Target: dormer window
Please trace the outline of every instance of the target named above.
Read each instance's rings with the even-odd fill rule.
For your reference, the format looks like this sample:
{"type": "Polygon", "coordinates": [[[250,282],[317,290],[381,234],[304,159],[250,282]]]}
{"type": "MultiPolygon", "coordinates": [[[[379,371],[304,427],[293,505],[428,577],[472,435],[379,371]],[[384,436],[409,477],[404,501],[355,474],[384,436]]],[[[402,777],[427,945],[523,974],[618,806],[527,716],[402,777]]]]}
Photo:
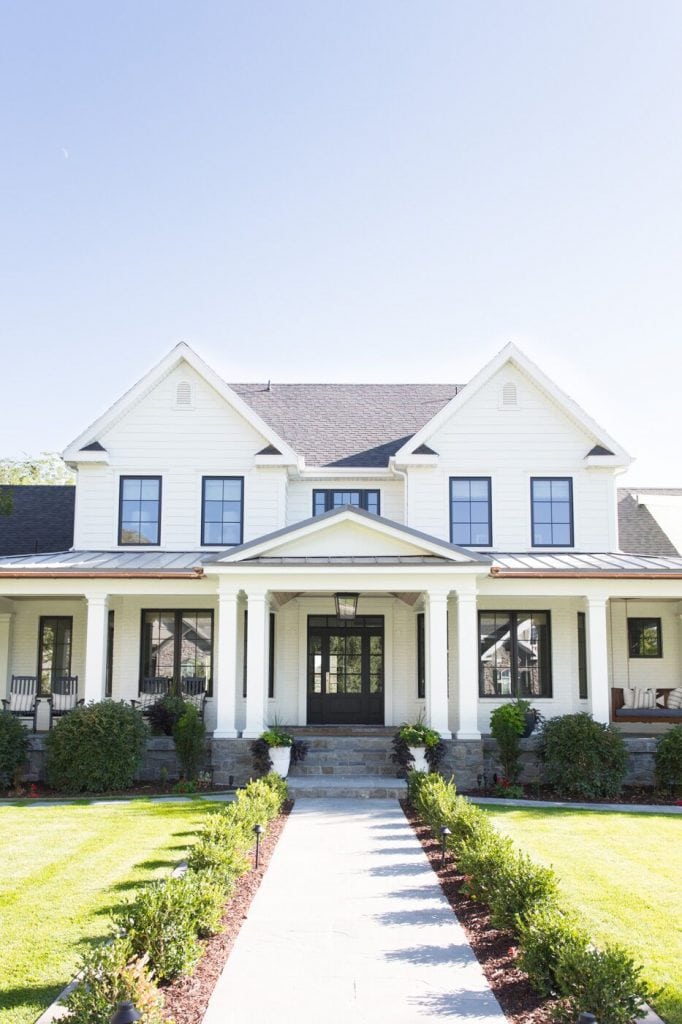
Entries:
{"type": "Polygon", "coordinates": [[[176,389],[176,394],[175,405],[176,409],[192,409],[192,386],[189,381],[183,380],[178,383],[176,389]]]}

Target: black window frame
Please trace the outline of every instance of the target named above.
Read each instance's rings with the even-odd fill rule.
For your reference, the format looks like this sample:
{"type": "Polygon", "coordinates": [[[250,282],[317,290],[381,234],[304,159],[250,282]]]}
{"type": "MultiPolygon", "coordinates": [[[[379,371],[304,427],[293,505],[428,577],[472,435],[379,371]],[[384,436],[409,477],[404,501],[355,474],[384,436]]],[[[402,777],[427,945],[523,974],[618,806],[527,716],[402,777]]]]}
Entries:
{"type": "Polygon", "coordinates": [[[587,646],[586,613],[578,611],[577,614],[577,640],[578,662],[578,693],[579,699],[584,700],[588,699],[588,679],[587,656],[587,646]]]}
{"type": "MultiPolygon", "coordinates": [[[[492,546],[492,478],[489,476],[451,476],[449,479],[449,510],[450,532],[450,542],[459,546],[480,548],[492,546]],[[484,543],[465,543],[454,540],[453,502],[453,484],[458,482],[482,482],[487,484],[488,528],[488,540],[484,543]]],[[[472,522],[470,518],[469,525],[471,531],[472,522]]],[[[471,506],[471,498],[469,498],[469,506],[471,506]]]]}
{"type": "Polygon", "coordinates": [[[479,609],[477,618],[478,630],[478,653],[479,699],[488,700],[538,700],[553,699],[553,673],[551,613],[549,609],[496,609],[479,609]],[[530,696],[519,693],[518,682],[517,624],[519,617],[545,615],[547,624],[547,648],[545,660],[547,667],[547,687],[544,693],[530,696]],[[484,692],[484,680],[481,643],[481,618],[486,615],[496,615],[508,617],[510,624],[510,694],[489,694],[484,692]]]}
{"type": "Polygon", "coordinates": [[[202,477],[201,500],[201,546],[220,548],[224,548],[238,546],[243,543],[244,531],[244,497],[245,493],[244,482],[244,477],[232,475],[230,476],[209,475],[202,477]],[[206,483],[212,481],[239,481],[241,486],[239,536],[239,540],[233,543],[217,542],[208,542],[205,538],[205,530],[206,522],[205,518],[206,490],[206,483]]]}
{"type": "Polygon", "coordinates": [[[38,643],[37,680],[38,696],[51,696],[55,678],[71,677],[71,673],[73,649],[73,616],[53,615],[40,615],[39,620],[38,643]],[[65,672],[63,668],[57,677],[55,667],[52,668],[49,688],[43,685],[42,675],[43,649],[44,640],[43,633],[46,623],[68,623],[70,632],[68,647],[68,667],[65,672]]]}
{"type": "Polygon", "coordinates": [[[327,489],[321,488],[313,489],[312,494],[312,517],[319,515],[332,510],[336,507],[344,507],[334,505],[333,498],[334,493],[342,493],[346,491],[359,493],[360,501],[359,505],[351,507],[357,507],[365,511],[369,511],[367,507],[369,495],[376,495],[377,511],[371,514],[381,515],[381,493],[380,488],[335,487],[327,489]],[[316,511],[317,499],[320,495],[324,495],[324,511],[316,511]]]}
{"type": "Polygon", "coordinates": [[[425,612],[418,612],[416,618],[417,644],[417,699],[425,699],[426,693],[426,658],[425,635],[425,612]]]}
{"type": "MultiPolygon", "coordinates": [[[[575,541],[575,522],[573,492],[573,477],[556,477],[542,476],[530,478],[531,528],[531,546],[539,548],[565,548],[574,547],[575,541]],[[568,543],[542,542],[536,542],[535,535],[535,502],[541,500],[534,497],[534,484],[539,483],[555,483],[568,483],[569,494],[570,524],[570,539],[568,543]]],[[[545,523],[539,525],[552,527],[554,524],[550,518],[549,524],[545,523]]],[[[566,525],[561,522],[555,525],[566,525]]],[[[553,500],[550,498],[550,506],[553,500]]]]}
{"type": "Polygon", "coordinates": [[[162,476],[158,475],[138,475],[128,474],[119,476],[119,500],[118,523],[118,545],[128,547],[161,547],[161,541],[162,509],[162,476]],[[158,508],[157,531],[158,538],[157,542],[143,541],[125,541],[122,539],[123,525],[123,495],[124,483],[131,480],[147,481],[153,480],[158,482],[158,508]]]}
{"type": "Polygon", "coordinates": [[[650,616],[627,617],[628,653],[629,659],[663,659],[662,633],[662,621],[660,617],[650,616]],[[650,628],[655,626],[657,643],[655,653],[646,653],[641,650],[642,631],[646,628],[650,628]],[[636,639],[637,652],[633,651],[633,639],[636,639]],[[635,628],[640,630],[639,635],[634,637],[635,628]]]}
{"type": "Polygon", "coordinates": [[[213,694],[213,683],[215,648],[215,616],[212,608],[164,608],[155,606],[141,609],[140,628],[140,646],[138,692],[145,673],[145,614],[173,615],[175,619],[174,635],[173,639],[174,645],[173,665],[174,663],[173,689],[178,693],[181,680],[179,673],[179,668],[181,664],[181,647],[182,639],[178,624],[185,615],[208,615],[211,621],[211,648],[210,652],[211,664],[211,673],[207,681],[206,695],[211,698],[213,694]]]}

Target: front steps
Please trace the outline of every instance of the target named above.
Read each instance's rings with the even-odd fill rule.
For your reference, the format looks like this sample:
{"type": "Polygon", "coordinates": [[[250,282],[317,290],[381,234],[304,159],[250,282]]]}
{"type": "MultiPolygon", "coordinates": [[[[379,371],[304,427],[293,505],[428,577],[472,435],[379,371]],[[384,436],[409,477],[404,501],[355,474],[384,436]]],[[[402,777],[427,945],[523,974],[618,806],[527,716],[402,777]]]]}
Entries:
{"type": "Polygon", "coordinates": [[[396,780],[399,767],[391,761],[393,730],[372,727],[334,729],[321,727],[313,729],[290,730],[309,745],[306,759],[291,769],[289,778],[314,778],[321,782],[330,778],[369,777],[396,780]]]}
{"type": "Polygon", "coordinates": [[[386,799],[399,800],[405,797],[407,792],[405,780],[374,775],[364,775],[360,776],[342,775],[293,776],[290,774],[287,780],[290,799],[297,800],[309,798],[360,799],[386,799]]]}

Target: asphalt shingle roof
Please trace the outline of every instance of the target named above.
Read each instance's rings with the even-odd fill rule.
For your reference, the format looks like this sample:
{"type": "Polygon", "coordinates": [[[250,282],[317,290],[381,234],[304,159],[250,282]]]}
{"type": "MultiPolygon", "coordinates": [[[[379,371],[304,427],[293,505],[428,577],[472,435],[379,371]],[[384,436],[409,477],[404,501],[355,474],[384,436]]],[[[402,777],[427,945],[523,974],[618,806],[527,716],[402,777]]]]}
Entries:
{"type": "Polygon", "coordinates": [[[10,515],[0,515],[0,554],[11,555],[40,552],[57,552],[69,549],[73,544],[75,485],[0,485],[0,494],[9,495],[11,502],[10,515]]]}
{"type": "Polygon", "coordinates": [[[664,556],[673,556],[681,554],[664,531],[648,508],[636,500],[635,495],[669,495],[682,497],[682,489],[662,488],[618,488],[618,509],[619,541],[621,549],[625,552],[664,556]]]}
{"type": "Polygon", "coordinates": [[[308,465],[348,467],[385,467],[393,454],[434,416],[462,389],[463,385],[445,384],[273,384],[244,383],[228,385],[298,453],[304,456],[308,465]]]}

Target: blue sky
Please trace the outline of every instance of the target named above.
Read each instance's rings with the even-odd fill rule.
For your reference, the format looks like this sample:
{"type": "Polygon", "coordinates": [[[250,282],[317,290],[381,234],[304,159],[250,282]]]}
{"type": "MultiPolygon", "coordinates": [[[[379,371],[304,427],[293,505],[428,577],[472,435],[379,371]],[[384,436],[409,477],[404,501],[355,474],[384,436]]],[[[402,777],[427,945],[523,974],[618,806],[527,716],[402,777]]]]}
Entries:
{"type": "Polygon", "coordinates": [[[188,342],[228,380],[467,380],[509,340],[513,340],[639,459],[625,482],[682,486],[679,437],[682,231],[682,3],[591,0],[449,2],[154,0],[104,2],[5,0],[0,5],[0,95],[3,153],[0,163],[0,346],[3,362],[0,414],[0,456],[62,448],[180,339],[188,342]]]}

